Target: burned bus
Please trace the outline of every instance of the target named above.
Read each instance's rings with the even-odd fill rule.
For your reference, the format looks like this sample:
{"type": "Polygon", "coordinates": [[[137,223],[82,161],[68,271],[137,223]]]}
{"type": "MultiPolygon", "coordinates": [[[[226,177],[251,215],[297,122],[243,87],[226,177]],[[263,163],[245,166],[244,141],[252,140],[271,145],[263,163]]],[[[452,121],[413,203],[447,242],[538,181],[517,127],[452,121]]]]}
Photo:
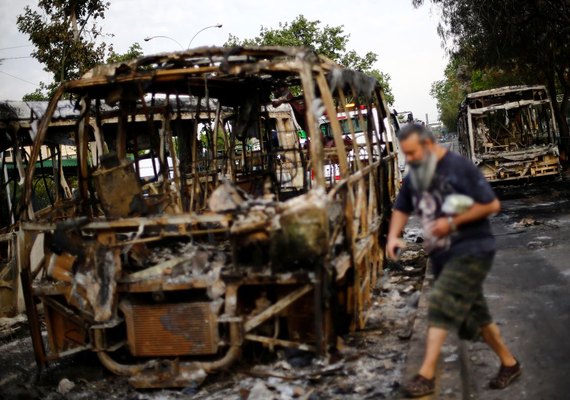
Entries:
{"type": "Polygon", "coordinates": [[[526,178],[559,175],[561,171],[558,146],[559,135],[551,103],[546,88],[542,86],[512,86],[473,93],[469,94],[462,104],[458,121],[459,150],[466,157],[470,159],[478,166],[485,177],[491,182],[511,181],[526,178]]]}
{"type": "Polygon", "coordinates": [[[282,347],[325,353],[336,344],[336,335],[364,327],[384,258],[382,235],[396,190],[396,154],[381,145],[394,135],[381,88],[373,78],[341,67],[309,51],[296,48],[207,48],[144,57],[122,64],[98,66],[78,80],[65,83],[57,90],[36,130],[21,195],[19,223],[15,232],[18,263],[36,362],[40,365],[80,351],[94,351],[103,365],[115,374],[126,376],[135,387],[185,387],[238,361],[245,346],[282,347]],[[60,174],[53,175],[55,193],[50,204],[42,208],[34,206],[34,187],[42,146],[53,146],[53,163],[60,165],[62,144],[75,147],[76,173],[65,190],[60,174]],[[60,97],[76,106],[77,118],[69,135],[51,135],[50,130],[60,97]],[[356,106],[359,125],[366,128],[362,141],[356,140],[355,127],[349,124],[352,141],[345,141],[337,113],[347,111],[348,98],[356,106]],[[318,122],[327,113],[334,143],[326,146],[318,122]],[[325,165],[339,165],[340,180],[326,180],[325,165]],[[299,140],[300,129],[309,135],[304,147],[299,140]],[[348,157],[348,153],[360,154],[364,147],[368,158],[348,157]],[[48,334],[43,337],[40,319],[42,313],[48,334]]]}
{"type": "MultiPolygon", "coordinates": [[[[0,317],[12,317],[24,310],[18,271],[18,260],[16,248],[16,232],[21,213],[20,205],[26,170],[30,162],[30,155],[40,118],[45,114],[48,102],[36,101],[1,101],[0,106],[0,317]]],[[[57,149],[59,163],[54,163],[55,148],[46,143],[40,148],[36,162],[36,172],[31,186],[33,195],[31,207],[41,209],[49,205],[55,196],[54,176],[59,176],[63,191],[70,189],[66,184],[65,174],[73,175],[77,165],[75,161],[74,148],[68,144],[64,138],[72,131],[78,115],[73,104],[67,101],[60,101],[55,108],[47,130],[50,137],[57,137],[60,144],[57,149]]]]}

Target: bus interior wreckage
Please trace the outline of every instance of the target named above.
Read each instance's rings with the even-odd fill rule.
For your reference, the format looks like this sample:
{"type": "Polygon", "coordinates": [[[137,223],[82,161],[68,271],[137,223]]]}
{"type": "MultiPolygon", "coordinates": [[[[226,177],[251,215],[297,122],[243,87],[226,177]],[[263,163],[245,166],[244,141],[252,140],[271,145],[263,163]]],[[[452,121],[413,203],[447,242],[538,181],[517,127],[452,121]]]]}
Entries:
{"type": "Polygon", "coordinates": [[[475,163],[489,182],[510,181],[545,176],[559,175],[561,171],[559,150],[558,146],[559,136],[550,99],[545,86],[511,86],[468,94],[461,107],[458,123],[459,148],[461,153],[475,163]]]}
{"type": "Polygon", "coordinates": [[[240,358],[244,346],[287,347],[323,354],[336,345],[337,335],[363,328],[384,260],[383,234],[399,181],[393,128],[380,86],[372,77],[342,67],[309,51],[295,48],[207,48],[145,57],[122,64],[97,66],[78,80],[63,83],[47,106],[43,118],[31,128],[33,144],[16,141],[17,128],[5,148],[28,149],[20,171],[23,183],[12,229],[18,267],[36,360],[39,366],[79,351],[94,351],[106,369],[128,378],[134,387],[183,387],[230,366],[240,358]],[[72,123],[59,123],[55,117],[62,103],[73,104],[77,114],[72,123]],[[63,173],[61,147],[75,148],[74,174],[63,173]],[[347,118],[348,134],[344,135],[338,118],[351,112],[366,130],[357,141],[353,119],[347,118]],[[43,184],[50,195],[47,206],[33,200],[43,184]],[[330,124],[326,138],[318,124],[324,115],[330,124]],[[45,318],[48,339],[43,338],[40,318],[45,318]],[[340,170],[340,176],[325,173],[326,167],[340,170]],[[307,139],[302,146],[299,131],[306,131],[307,139]]]}

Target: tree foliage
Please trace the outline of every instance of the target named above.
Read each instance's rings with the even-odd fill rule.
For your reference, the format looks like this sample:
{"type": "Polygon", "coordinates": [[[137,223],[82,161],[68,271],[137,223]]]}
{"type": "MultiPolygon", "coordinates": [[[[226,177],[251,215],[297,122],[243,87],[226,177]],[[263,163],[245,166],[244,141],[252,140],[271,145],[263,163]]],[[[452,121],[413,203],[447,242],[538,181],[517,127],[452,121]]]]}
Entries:
{"type": "Polygon", "coordinates": [[[108,63],[116,63],[125,62],[141,57],[143,53],[141,45],[137,42],[134,42],[125,53],[121,54],[117,53],[111,48],[110,53],[106,61],[108,63]]]}
{"type": "Polygon", "coordinates": [[[31,55],[44,65],[44,70],[52,74],[53,78],[53,84],[42,83],[39,89],[29,96],[42,97],[49,97],[51,91],[61,83],[67,80],[76,79],[89,69],[102,62],[109,47],[102,39],[104,35],[97,24],[102,18],[111,3],[99,0],[39,0],[36,7],[25,6],[23,14],[17,17],[17,24],[19,31],[28,35],[35,48],[31,55]]]}
{"type": "Polygon", "coordinates": [[[460,105],[468,93],[480,91],[505,86],[538,83],[536,77],[529,76],[518,70],[505,70],[495,67],[475,68],[465,59],[456,55],[451,57],[449,62],[444,72],[444,79],[432,83],[430,94],[436,99],[441,121],[449,131],[455,131],[458,115],[460,105]]]}
{"type": "Polygon", "coordinates": [[[449,131],[455,131],[459,106],[468,90],[460,80],[457,73],[458,63],[451,61],[447,66],[445,72],[445,79],[432,83],[430,94],[437,100],[437,106],[441,121],[449,131]]]}
{"type": "Polygon", "coordinates": [[[58,83],[54,82],[47,84],[44,82],[40,82],[38,87],[35,91],[25,94],[22,99],[24,101],[48,101],[51,99],[52,95],[58,87],[58,83]]]}
{"type": "Polygon", "coordinates": [[[390,75],[377,70],[374,66],[378,59],[378,55],[373,52],[367,52],[363,57],[356,52],[347,48],[350,35],[344,32],[344,26],[323,26],[319,20],[310,20],[300,14],[291,22],[283,22],[276,28],[261,27],[260,34],[252,39],[241,39],[231,34],[224,46],[292,46],[309,48],[317,53],[325,56],[347,68],[358,70],[375,77],[384,90],[386,101],[389,105],[394,103],[394,98],[390,84],[390,75]]]}
{"type": "MultiPolygon", "coordinates": [[[[524,79],[547,84],[552,100],[556,118],[563,136],[569,137],[568,126],[565,116],[570,95],[570,3],[566,0],[489,0],[482,2],[467,0],[430,0],[441,7],[442,17],[438,30],[450,54],[461,57],[479,70],[492,69],[513,72],[524,79]],[[563,102],[559,105],[555,98],[558,90],[562,95],[563,102]]],[[[417,6],[423,4],[426,0],[411,0],[417,6]]]]}

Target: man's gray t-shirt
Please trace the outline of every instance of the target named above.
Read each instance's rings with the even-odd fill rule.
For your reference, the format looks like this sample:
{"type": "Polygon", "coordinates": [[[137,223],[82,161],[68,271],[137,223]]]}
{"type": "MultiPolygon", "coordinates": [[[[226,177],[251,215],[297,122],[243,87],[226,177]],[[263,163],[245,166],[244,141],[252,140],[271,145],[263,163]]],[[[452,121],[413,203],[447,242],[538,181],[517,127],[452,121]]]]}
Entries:
{"type": "MultiPolygon", "coordinates": [[[[452,194],[461,194],[471,197],[476,203],[487,204],[495,200],[496,196],[488,182],[474,164],[457,153],[449,151],[438,161],[433,179],[426,193],[419,193],[413,186],[409,175],[404,178],[403,183],[393,208],[409,215],[417,209],[423,220],[433,220],[446,216],[441,209],[446,197],[452,194]]],[[[492,234],[489,220],[485,218],[477,221],[462,225],[453,233],[447,241],[443,240],[434,245],[432,249],[427,249],[433,264],[436,274],[438,274],[450,257],[457,254],[482,255],[492,254],[496,249],[495,239],[492,234]]]]}

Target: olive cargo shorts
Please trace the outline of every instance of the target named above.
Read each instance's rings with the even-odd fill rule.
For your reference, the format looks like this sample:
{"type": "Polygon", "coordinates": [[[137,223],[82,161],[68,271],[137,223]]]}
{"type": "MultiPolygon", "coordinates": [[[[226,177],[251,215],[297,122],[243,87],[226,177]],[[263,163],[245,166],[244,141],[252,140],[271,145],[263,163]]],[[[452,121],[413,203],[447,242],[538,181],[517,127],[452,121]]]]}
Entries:
{"type": "Polygon", "coordinates": [[[492,265],[495,252],[489,252],[479,255],[461,255],[452,257],[446,264],[435,282],[429,298],[428,313],[428,326],[443,328],[451,332],[457,332],[460,338],[466,340],[477,340],[480,334],[480,328],[492,323],[492,318],[483,294],[483,283],[492,265]]]}

